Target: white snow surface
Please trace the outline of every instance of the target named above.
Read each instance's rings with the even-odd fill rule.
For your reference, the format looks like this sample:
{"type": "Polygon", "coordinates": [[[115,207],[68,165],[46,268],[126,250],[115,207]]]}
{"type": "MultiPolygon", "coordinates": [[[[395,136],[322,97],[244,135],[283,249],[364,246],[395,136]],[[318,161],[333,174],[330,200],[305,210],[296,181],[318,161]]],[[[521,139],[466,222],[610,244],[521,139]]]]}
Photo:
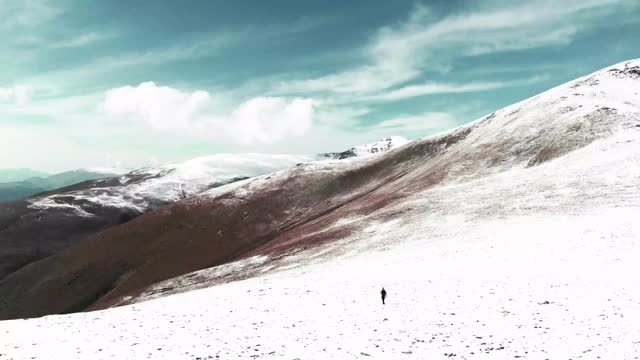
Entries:
{"type": "Polygon", "coordinates": [[[120,176],[118,186],[109,186],[101,187],[99,182],[92,189],[72,191],[36,199],[32,201],[31,207],[43,209],[54,207],[63,207],[74,208],[77,213],[92,217],[92,214],[85,211],[79,203],[85,201],[110,207],[125,208],[130,208],[142,213],[157,204],[171,203],[192,196],[209,189],[212,184],[223,184],[240,177],[252,177],[280,170],[302,162],[312,161],[310,157],[295,155],[248,154],[217,154],[209,156],[197,158],[183,162],[169,164],[155,168],[138,170],[120,176]],[[74,199],[73,204],[69,204],[69,196],[74,199]],[[57,199],[66,199],[58,202],[57,199]]]}
{"type": "Polygon", "coordinates": [[[342,154],[349,153],[349,157],[366,157],[374,155],[379,155],[390,150],[400,147],[410,142],[410,140],[400,136],[390,136],[374,142],[366,144],[354,146],[345,152],[331,153],[322,153],[317,156],[317,160],[324,160],[339,159],[342,154]]]}
{"type": "MultiPolygon", "coordinates": [[[[162,298],[149,291],[144,302],[103,311],[0,322],[0,360],[11,359],[368,359],[637,359],[640,355],[640,287],[637,261],[640,257],[640,92],[639,78],[617,78],[607,68],[592,79],[585,77],[495,113],[495,121],[468,137],[468,152],[502,137],[513,136],[515,146],[528,135],[543,131],[550,142],[562,136],[561,127],[581,116],[582,107],[610,107],[616,110],[611,133],[567,154],[532,167],[516,164],[503,164],[462,179],[455,178],[413,195],[404,201],[362,217],[340,221],[336,227],[359,223],[363,229],[336,243],[272,261],[263,256],[208,269],[158,284],[154,288],[181,287],[190,291],[162,298]],[[248,279],[202,288],[187,279],[193,276],[211,277],[258,269],[263,273],[248,279]],[[528,124],[511,115],[515,111],[530,121],[536,117],[535,108],[541,123],[550,112],[556,115],[552,125],[528,124]],[[552,102],[566,96],[572,110],[559,118],[552,102]],[[383,285],[388,293],[387,304],[382,306],[378,292],[383,285]],[[572,86],[597,79],[598,85],[572,86]]],[[[264,176],[227,190],[239,196],[269,182],[264,176]]],[[[321,162],[312,164],[314,171],[336,171],[357,163],[321,162]]],[[[467,174],[472,164],[461,164],[459,174],[467,174]]],[[[616,66],[640,66],[640,60],[616,66]]],[[[287,176],[286,170],[274,176],[287,176]]]]}
{"type": "Polygon", "coordinates": [[[385,152],[389,150],[397,148],[409,142],[410,141],[400,136],[390,136],[375,142],[367,144],[355,146],[351,149],[359,156],[365,156],[373,154],[377,154],[385,152]]]}

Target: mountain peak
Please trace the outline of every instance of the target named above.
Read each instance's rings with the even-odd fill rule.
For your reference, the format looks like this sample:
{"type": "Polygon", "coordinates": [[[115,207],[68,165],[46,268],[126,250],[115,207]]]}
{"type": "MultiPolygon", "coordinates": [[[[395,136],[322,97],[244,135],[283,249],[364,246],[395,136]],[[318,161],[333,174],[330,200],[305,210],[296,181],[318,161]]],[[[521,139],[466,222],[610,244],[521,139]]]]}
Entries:
{"type": "Polygon", "coordinates": [[[354,146],[346,151],[327,153],[322,153],[317,155],[317,160],[340,160],[355,157],[362,157],[382,153],[397,148],[409,142],[410,141],[400,136],[389,136],[374,142],[366,144],[354,146]]]}
{"type": "Polygon", "coordinates": [[[627,77],[635,79],[640,79],[640,59],[633,59],[613,65],[603,70],[603,72],[608,72],[613,74],[619,77],[627,77]]]}

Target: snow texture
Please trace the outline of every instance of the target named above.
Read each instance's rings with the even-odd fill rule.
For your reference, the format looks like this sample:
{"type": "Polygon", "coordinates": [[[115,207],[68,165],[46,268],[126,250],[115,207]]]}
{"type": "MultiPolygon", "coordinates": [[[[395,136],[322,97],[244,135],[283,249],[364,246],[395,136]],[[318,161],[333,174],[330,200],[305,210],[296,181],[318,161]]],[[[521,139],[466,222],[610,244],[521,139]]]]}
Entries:
{"type": "MultiPolygon", "coordinates": [[[[469,169],[478,165],[462,162],[443,184],[417,192],[408,199],[365,216],[339,221],[333,227],[359,225],[361,230],[338,242],[276,259],[257,257],[205,270],[158,284],[137,304],[96,312],[0,322],[0,359],[236,359],[369,359],[637,359],[640,353],[640,290],[637,261],[640,255],[640,143],[640,84],[632,69],[640,69],[640,61],[619,64],[504,109],[467,126],[476,127],[459,150],[459,155],[508,137],[515,157],[533,144],[526,139],[544,137],[546,145],[582,140],[580,148],[565,148],[525,161],[469,169]],[[192,279],[220,278],[239,272],[256,272],[255,277],[204,288],[192,279]],[[383,285],[388,292],[387,304],[382,306],[378,292],[383,285]],[[161,290],[187,292],[161,297],[161,290]],[[567,134],[567,128],[580,134],[567,134]],[[603,118],[592,119],[594,112],[603,118]]],[[[311,165],[317,172],[348,168],[359,163],[318,162],[311,165]]],[[[269,182],[265,176],[231,189],[239,196],[269,182]]],[[[286,170],[273,176],[287,176],[286,170]]]]}
{"type": "Polygon", "coordinates": [[[138,170],[120,176],[116,185],[112,181],[96,182],[96,186],[90,188],[56,194],[31,200],[31,208],[43,209],[58,207],[74,208],[77,213],[86,216],[93,216],[85,210],[87,202],[102,206],[120,208],[130,208],[140,213],[159,206],[187,198],[204,191],[233,181],[276,171],[302,162],[311,161],[307,156],[256,154],[219,154],[202,157],[179,163],[170,164],[155,168],[138,170]]]}
{"type": "Polygon", "coordinates": [[[337,160],[355,157],[362,157],[380,154],[404,145],[410,141],[400,136],[390,136],[375,142],[367,144],[355,146],[350,149],[343,152],[335,153],[322,153],[317,156],[317,160],[331,160],[329,159],[337,160]]]}

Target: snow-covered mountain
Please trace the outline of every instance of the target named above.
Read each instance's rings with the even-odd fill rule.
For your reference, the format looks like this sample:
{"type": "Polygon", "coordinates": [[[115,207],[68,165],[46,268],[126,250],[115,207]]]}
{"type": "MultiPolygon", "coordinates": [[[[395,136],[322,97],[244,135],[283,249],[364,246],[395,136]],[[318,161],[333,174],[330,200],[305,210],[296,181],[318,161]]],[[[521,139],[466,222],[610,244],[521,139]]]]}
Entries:
{"type": "Polygon", "coordinates": [[[120,176],[87,183],[58,191],[54,194],[29,199],[32,208],[43,209],[62,207],[74,210],[79,214],[92,217],[92,206],[102,206],[133,210],[140,213],[193,196],[203,191],[229,183],[268,173],[311,160],[309,157],[293,155],[246,154],[217,154],[152,168],[136,170],[120,176]]]}
{"type": "Polygon", "coordinates": [[[413,358],[502,359],[525,358],[634,358],[640,351],[638,326],[640,289],[634,277],[640,252],[640,229],[637,224],[640,200],[640,59],[609,67],[488,115],[462,127],[357,161],[324,161],[304,163],[285,170],[214,189],[141,216],[121,226],[110,228],[66,251],[33,264],[0,281],[0,318],[11,318],[107,308],[116,305],[134,304],[98,312],[0,322],[8,358],[50,357],[69,357],[188,358],[413,358]],[[380,303],[379,289],[384,285],[388,292],[387,306],[380,303]]]}
{"type": "Polygon", "coordinates": [[[322,153],[317,155],[317,160],[340,160],[355,157],[362,157],[379,154],[403,146],[410,141],[400,136],[390,136],[369,144],[355,146],[345,151],[340,152],[322,153]]]}
{"type": "MultiPolygon", "coordinates": [[[[219,154],[153,168],[133,171],[123,175],[97,180],[84,181],[19,201],[0,203],[0,279],[29,263],[59,252],[97,232],[128,221],[148,211],[194,195],[200,192],[232,182],[282,169],[310,159],[303,156],[256,154],[219,154]]],[[[91,172],[75,171],[61,174],[55,180],[64,182],[70,179],[78,180],[91,172]]]]}

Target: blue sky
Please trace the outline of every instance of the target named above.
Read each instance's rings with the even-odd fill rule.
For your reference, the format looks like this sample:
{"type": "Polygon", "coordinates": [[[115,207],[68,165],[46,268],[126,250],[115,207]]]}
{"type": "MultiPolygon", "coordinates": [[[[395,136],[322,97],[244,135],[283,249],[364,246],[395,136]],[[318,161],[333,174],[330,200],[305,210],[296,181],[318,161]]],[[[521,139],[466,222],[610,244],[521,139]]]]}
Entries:
{"type": "Polygon", "coordinates": [[[52,172],[83,167],[139,167],[215,153],[259,152],[308,154],[340,149],[394,134],[416,139],[460,125],[559,84],[617,62],[640,57],[640,0],[476,1],[180,1],[0,0],[0,59],[0,168],[28,167],[52,172]]]}

